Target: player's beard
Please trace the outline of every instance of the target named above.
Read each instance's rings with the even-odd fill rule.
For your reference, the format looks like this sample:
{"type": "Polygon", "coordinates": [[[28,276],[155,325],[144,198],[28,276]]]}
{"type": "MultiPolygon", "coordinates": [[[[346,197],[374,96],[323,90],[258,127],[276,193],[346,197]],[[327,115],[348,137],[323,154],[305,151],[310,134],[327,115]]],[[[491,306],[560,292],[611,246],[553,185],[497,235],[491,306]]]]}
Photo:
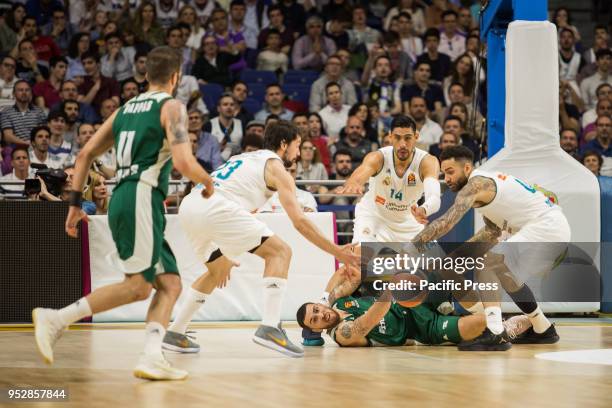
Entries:
{"type": "Polygon", "coordinates": [[[289,168],[297,161],[297,157],[291,160],[288,157],[288,151],[286,151],[283,156],[282,158],[283,162],[285,168],[289,168]]]}
{"type": "Polygon", "coordinates": [[[331,308],[329,310],[329,321],[327,321],[328,325],[327,329],[330,329],[337,326],[340,322],[340,317],[339,313],[335,310],[331,308]]]}
{"type": "Polygon", "coordinates": [[[410,149],[406,148],[407,149],[398,149],[396,150],[396,154],[397,158],[401,161],[406,161],[409,159],[410,155],[410,149]]]}
{"type": "Polygon", "coordinates": [[[468,178],[464,175],[457,179],[457,182],[449,186],[449,187],[453,192],[457,192],[463,188],[467,183],[468,182],[468,178]]]}

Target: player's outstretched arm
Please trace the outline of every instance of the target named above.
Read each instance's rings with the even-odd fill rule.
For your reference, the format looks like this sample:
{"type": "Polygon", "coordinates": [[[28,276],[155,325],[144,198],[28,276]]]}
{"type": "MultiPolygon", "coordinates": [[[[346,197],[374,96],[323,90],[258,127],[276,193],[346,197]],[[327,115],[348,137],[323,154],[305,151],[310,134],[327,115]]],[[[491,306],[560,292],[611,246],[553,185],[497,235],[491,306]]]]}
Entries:
{"type": "Polygon", "coordinates": [[[94,159],[105,152],[113,146],[114,140],[112,127],[117,111],[105,121],[92,138],[80,151],[76,158],[72,186],[72,190],[70,194],[70,206],[65,225],[65,229],[68,235],[75,238],[77,237],[77,226],[80,221],[86,217],[85,213],[81,210],[82,191],[92,164],[94,159]]]}
{"type": "MultiPolygon", "coordinates": [[[[356,291],[361,282],[361,275],[360,270],[343,264],[338,271],[341,280],[330,292],[328,299],[328,304],[333,305],[337,299],[350,295],[356,291]]],[[[335,280],[335,277],[331,278],[335,280]]]]}
{"type": "Polygon", "coordinates": [[[345,321],[340,324],[335,331],[335,340],[342,346],[367,346],[368,342],[366,336],[371,330],[379,324],[389,310],[391,305],[390,299],[391,297],[389,291],[382,295],[385,299],[380,299],[374,303],[366,313],[353,321],[345,321]]]}
{"type": "Polygon", "coordinates": [[[363,161],[344,184],[344,185],[335,190],[339,194],[363,194],[364,190],[364,185],[369,179],[371,177],[378,173],[382,168],[384,161],[383,154],[378,151],[367,154],[363,161]]]}
{"type": "Polygon", "coordinates": [[[295,182],[291,176],[286,170],[280,160],[271,159],[266,163],[265,172],[265,178],[268,185],[277,189],[280,202],[296,230],[308,240],[322,250],[332,255],[342,262],[355,267],[359,267],[360,263],[360,257],[351,250],[352,248],[339,246],[324,237],[317,227],[305,216],[297,201],[295,188],[295,182]]]}
{"type": "Polygon", "coordinates": [[[185,106],[179,101],[174,99],[165,103],[162,108],[161,115],[161,123],[165,130],[171,149],[173,164],[176,169],[183,175],[196,184],[202,183],[205,187],[202,192],[203,197],[210,197],[214,190],[212,179],[208,173],[200,166],[193,154],[189,142],[187,126],[188,117],[185,106]]]}
{"type": "Polygon", "coordinates": [[[418,207],[415,204],[411,209],[412,214],[419,223],[424,224],[428,223],[427,217],[439,210],[441,202],[441,191],[438,179],[440,171],[440,167],[438,159],[431,155],[427,155],[421,162],[419,171],[421,179],[423,180],[424,194],[425,199],[423,204],[418,207]]]}
{"type": "Polygon", "coordinates": [[[446,213],[431,223],[420,232],[412,241],[419,249],[426,243],[439,238],[449,232],[473,206],[476,201],[479,194],[484,191],[488,191],[493,183],[490,179],[482,177],[475,177],[470,179],[457,195],[454,204],[450,207],[446,213]]]}

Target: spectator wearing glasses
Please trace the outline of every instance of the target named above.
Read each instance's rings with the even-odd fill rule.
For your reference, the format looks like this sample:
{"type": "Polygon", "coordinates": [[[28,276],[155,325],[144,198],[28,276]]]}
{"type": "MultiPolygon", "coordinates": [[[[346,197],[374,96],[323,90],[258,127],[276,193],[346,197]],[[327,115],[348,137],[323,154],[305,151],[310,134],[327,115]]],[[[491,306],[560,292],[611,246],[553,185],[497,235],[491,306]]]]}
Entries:
{"type": "Polygon", "coordinates": [[[2,60],[0,67],[0,109],[14,104],[15,102],[14,94],[13,90],[15,85],[19,79],[16,75],[16,67],[17,63],[15,59],[9,56],[5,56],[2,60]]]}
{"type": "Polygon", "coordinates": [[[206,34],[202,39],[202,50],[192,69],[192,75],[196,77],[201,84],[216,83],[225,87],[231,85],[232,79],[229,67],[241,57],[229,54],[225,52],[219,52],[219,48],[216,40],[214,36],[210,34],[206,34]]]}
{"type": "MultiPolygon", "coordinates": [[[[328,176],[327,172],[321,161],[320,153],[314,144],[308,139],[304,139],[301,144],[299,160],[297,164],[297,179],[302,180],[327,180],[328,176]]],[[[312,193],[315,193],[319,191],[319,185],[310,185],[305,188],[312,193]]]]}

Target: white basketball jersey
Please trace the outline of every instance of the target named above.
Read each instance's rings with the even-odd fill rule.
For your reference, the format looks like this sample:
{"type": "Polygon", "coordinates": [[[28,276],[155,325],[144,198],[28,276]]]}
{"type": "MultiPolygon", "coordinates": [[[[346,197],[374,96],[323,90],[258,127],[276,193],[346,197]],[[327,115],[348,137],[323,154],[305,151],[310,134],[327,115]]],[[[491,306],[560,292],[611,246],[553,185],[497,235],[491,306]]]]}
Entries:
{"type": "Polygon", "coordinates": [[[231,157],[228,161],[211,174],[214,180],[215,194],[219,193],[229,200],[238,204],[248,211],[253,212],[265,204],[274,192],[267,187],[264,177],[265,171],[265,166],[268,160],[272,159],[281,160],[277,154],[269,150],[259,150],[253,152],[245,153],[231,157]]]}
{"type": "Polygon", "coordinates": [[[475,210],[490,220],[503,230],[507,231],[513,234],[520,230],[523,226],[537,219],[546,212],[560,208],[555,204],[544,194],[533,186],[513,176],[497,172],[487,172],[479,170],[474,170],[469,178],[480,176],[493,180],[496,186],[496,194],[493,200],[488,204],[475,210]]]}
{"type": "Polygon", "coordinates": [[[419,172],[420,164],[422,160],[428,153],[423,150],[416,148],[410,165],[401,178],[395,172],[393,146],[389,146],[379,149],[383,156],[384,162],[382,168],[379,173],[369,179],[369,189],[357,206],[376,214],[388,221],[396,223],[417,223],[411,213],[410,209],[423,195],[423,184],[419,172]]]}

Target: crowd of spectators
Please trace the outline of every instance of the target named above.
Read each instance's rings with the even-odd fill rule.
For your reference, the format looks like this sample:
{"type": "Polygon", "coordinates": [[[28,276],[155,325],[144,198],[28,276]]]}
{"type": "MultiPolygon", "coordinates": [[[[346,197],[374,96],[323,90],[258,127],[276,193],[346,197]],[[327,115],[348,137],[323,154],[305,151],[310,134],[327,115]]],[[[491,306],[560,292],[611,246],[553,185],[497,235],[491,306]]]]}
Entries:
{"type": "MultiPolygon", "coordinates": [[[[366,154],[390,143],[386,135],[392,116],[403,113],[415,119],[420,135],[418,146],[437,156],[447,147],[462,144],[473,150],[477,158],[486,158],[486,47],[481,44],[477,21],[481,2],[452,0],[275,0],[90,0],[63,2],[59,0],[0,1],[0,112],[2,181],[18,181],[33,177],[33,164],[66,170],[68,186],[75,156],[104,120],[123,104],[147,90],[146,55],[154,46],[169,45],[183,55],[182,78],[176,95],[187,107],[194,154],[202,166],[211,172],[231,156],[261,148],[264,129],[269,120],[292,120],[302,135],[301,157],[293,171],[297,180],[346,179],[366,154]],[[291,73],[311,79],[307,101],[287,98],[285,86],[291,73]],[[244,74],[253,70],[271,72],[275,81],[251,83],[244,74]],[[215,100],[207,99],[206,88],[213,85],[223,89],[215,100]]],[[[560,146],[596,174],[612,175],[612,54],[608,27],[595,26],[593,44],[585,44],[567,9],[561,8],[550,14],[559,34],[560,100],[560,146]]],[[[115,151],[111,150],[95,160],[88,182],[92,214],[105,212],[109,194],[103,182],[114,177],[115,151]]],[[[351,200],[321,196],[319,203],[345,204],[351,200]]],[[[327,193],[325,186],[309,186],[310,193],[327,193]]],[[[45,185],[43,180],[39,196],[46,200],[45,185]]],[[[7,185],[3,189],[14,191],[24,187],[7,185]]]]}

